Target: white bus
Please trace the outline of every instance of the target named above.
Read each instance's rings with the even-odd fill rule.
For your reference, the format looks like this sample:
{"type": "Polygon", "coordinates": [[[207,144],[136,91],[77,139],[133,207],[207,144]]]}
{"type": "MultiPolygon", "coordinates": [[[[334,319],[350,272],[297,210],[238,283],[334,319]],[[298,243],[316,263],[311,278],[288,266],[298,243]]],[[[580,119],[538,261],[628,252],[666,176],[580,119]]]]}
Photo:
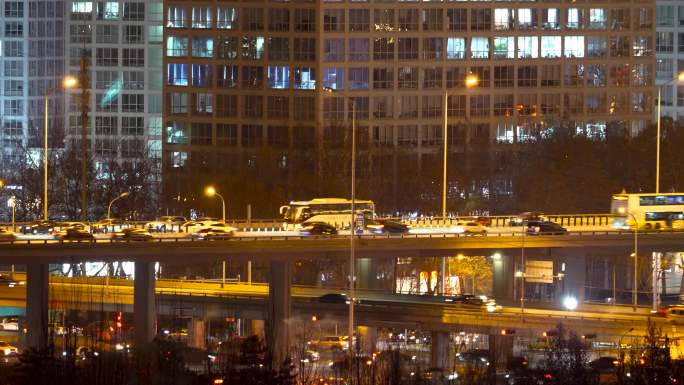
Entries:
{"type": "MultiPolygon", "coordinates": [[[[346,228],[350,226],[351,206],[351,200],[342,198],[317,198],[307,201],[291,201],[289,205],[280,206],[280,214],[283,215],[285,229],[292,229],[304,222],[324,222],[332,225],[339,229],[346,228]]],[[[364,220],[372,219],[375,214],[373,201],[367,200],[355,200],[355,212],[363,214],[364,220]]]]}
{"type": "Polygon", "coordinates": [[[679,221],[684,215],[684,193],[664,193],[656,194],[652,193],[632,194],[622,193],[612,195],[611,209],[611,213],[615,215],[612,226],[620,229],[633,229],[635,228],[648,230],[672,228],[674,223],[679,221]],[[633,223],[636,218],[637,223],[633,223]]]}

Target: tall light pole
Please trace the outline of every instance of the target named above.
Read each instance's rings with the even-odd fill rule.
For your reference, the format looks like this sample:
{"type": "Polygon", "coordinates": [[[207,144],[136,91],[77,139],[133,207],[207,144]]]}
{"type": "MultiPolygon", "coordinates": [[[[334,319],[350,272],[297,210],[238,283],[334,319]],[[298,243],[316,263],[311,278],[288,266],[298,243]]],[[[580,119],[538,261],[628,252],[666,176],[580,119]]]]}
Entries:
{"type": "Polygon", "coordinates": [[[205,189],[205,195],[209,197],[217,196],[221,199],[222,205],[222,220],[225,225],[226,217],[225,200],[221,194],[219,194],[214,186],[207,186],[205,189]]]}
{"type": "Polygon", "coordinates": [[[120,195],[111,200],[108,206],[107,219],[110,219],[111,217],[111,209],[114,202],[118,200],[128,196],[130,194],[127,192],[122,192],[120,195]]]}
{"type": "Polygon", "coordinates": [[[633,219],[634,223],[634,253],[633,251],[634,259],[634,263],[633,292],[633,311],[636,311],[638,304],[638,291],[637,293],[638,278],[638,222],[634,214],[622,207],[621,206],[618,210],[619,213],[629,215],[633,219]]]}
{"type": "MultiPolygon", "coordinates": [[[[43,212],[43,219],[48,221],[48,144],[49,112],[49,97],[56,89],[48,89],[45,94],[44,103],[45,110],[44,114],[44,183],[43,212]]],[[[66,76],[63,80],[62,84],[65,89],[72,88],[78,84],[77,80],[71,76],[66,76]]]]}
{"type": "MultiPolygon", "coordinates": [[[[443,178],[442,201],[442,220],[444,225],[446,225],[446,212],[447,192],[448,188],[447,177],[448,147],[448,90],[445,89],[444,97],[443,126],[443,178]]],[[[446,277],[446,263],[447,257],[443,256],[442,258],[441,279],[441,295],[445,295],[446,283],[445,281],[446,277]]],[[[465,87],[468,88],[476,87],[479,83],[479,78],[473,74],[468,74],[465,79],[465,87]]]]}
{"type": "MultiPolygon", "coordinates": [[[[349,302],[348,325],[348,347],[350,360],[349,371],[350,382],[353,378],[354,340],[354,312],[355,290],[355,204],[355,184],[356,162],[356,98],[348,95],[348,99],[351,104],[352,112],[351,121],[351,202],[350,225],[350,244],[349,267],[349,302]]],[[[324,86],[323,91],[327,93],[333,93],[337,90],[324,86]]]]}
{"type": "Polygon", "coordinates": [[[680,72],[677,77],[673,78],[666,82],[658,86],[657,118],[657,127],[656,150],[656,171],[655,194],[659,193],[660,165],[660,153],[661,131],[661,93],[662,87],[670,84],[677,81],[684,81],[684,72],[680,72]]]}

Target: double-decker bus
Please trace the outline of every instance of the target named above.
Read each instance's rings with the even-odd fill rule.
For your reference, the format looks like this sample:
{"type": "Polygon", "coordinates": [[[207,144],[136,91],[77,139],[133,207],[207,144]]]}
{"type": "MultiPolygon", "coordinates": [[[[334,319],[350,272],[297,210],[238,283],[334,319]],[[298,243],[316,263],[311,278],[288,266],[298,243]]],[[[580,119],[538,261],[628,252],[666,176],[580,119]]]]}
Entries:
{"type": "Polygon", "coordinates": [[[646,230],[672,228],[674,224],[684,218],[684,193],[648,193],[632,194],[622,193],[612,195],[611,209],[611,213],[615,215],[612,226],[620,229],[632,229],[637,228],[646,230]]]}
{"type": "MultiPolygon", "coordinates": [[[[280,214],[283,215],[284,223],[284,228],[293,228],[304,222],[324,222],[334,226],[339,229],[345,228],[349,227],[351,218],[351,200],[342,198],[317,198],[307,201],[291,201],[289,205],[280,206],[280,214]]],[[[371,219],[375,216],[374,203],[369,200],[355,200],[355,210],[357,215],[362,214],[365,220],[371,219]]]]}

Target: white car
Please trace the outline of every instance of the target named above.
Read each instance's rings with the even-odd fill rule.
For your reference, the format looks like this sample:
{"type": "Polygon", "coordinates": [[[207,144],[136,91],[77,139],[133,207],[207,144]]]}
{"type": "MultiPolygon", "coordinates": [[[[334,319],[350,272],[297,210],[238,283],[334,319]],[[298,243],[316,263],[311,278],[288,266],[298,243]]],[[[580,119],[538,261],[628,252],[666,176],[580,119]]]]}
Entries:
{"type": "Polygon", "coordinates": [[[486,235],[487,229],[481,224],[477,222],[470,221],[468,222],[459,222],[455,225],[454,232],[467,235],[486,235]]]}
{"type": "Polygon", "coordinates": [[[216,229],[223,230],[229,233],[237,231],[237,229],[233,227],[228,225],[221,221],[215,221],[197,221],[186,223],[183,227],[183,231],[184,231],[190,234],[196,234],[202,230],[212,229],[216,229]]]}
{"type": "Polygon", "coordinates": [[[14,346],[9,344],[9,343],[4,341],[0,341],[0,350],[5,356],[14,355],[18,354],[18,348],[14,346]]]}
{"type": "Polygon", "coordinates": [[[187,223],[187,218],[180,216],[160,216],[157,220],[146,223],[145,226],[146,229],[151,232],[174,232],[179,231],[184,224],[187,223]]]}
{"type": "Polygon", "coordinates": [[[0,320],[0,330],[18,331],[19,327],[19,318],[15,316],[10,316],[12,317],[5,317],[0,320]]]}

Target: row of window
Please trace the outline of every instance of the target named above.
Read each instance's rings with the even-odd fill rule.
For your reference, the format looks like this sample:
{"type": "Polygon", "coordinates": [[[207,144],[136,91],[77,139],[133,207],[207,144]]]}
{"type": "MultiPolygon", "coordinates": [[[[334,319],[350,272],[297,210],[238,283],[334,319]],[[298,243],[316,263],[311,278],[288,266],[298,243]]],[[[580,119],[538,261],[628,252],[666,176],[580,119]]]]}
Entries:
{"type": "Polygon", "coordinates": [[[120,118],[117,116],[95,116],[95,135],[106,135],[113,136],[120,135],[141,136],[145,134],[145,130],[144,117],[136,116],[124,116],[120,118]]]}
{"type": "MultiPolygon", "coordinates": [[[[128,44],[145,44],[145,37],[146,27],[142,25],[124,25],[121,31],[121,42],[128,44]]],[[[89,44],[93,42],[92,25],[89,24],[69,25],[69,37],[71,43],[85,43],[89,44]]],[[[119,26],[115,25],[97,25],[96,30],[96,43],[119,43],[119,26]]],[[[156,39],[160,38],[162,32],[161,27],[154,28],[150,26],[150,35],[156,39]]]]}
{"type": "Polygon", "coordinates": [[[115,67],[119,66],[130,67],[145,67],[145,50],[136,48],[125,48],[121,49],[117,48],[96,48],[95,65],[98,66],[104,66],[115,67]],[[121,52],[121,61],[119,61],[119,52],[121,52]]]}
{"type": "MultiPolygon", "coordinates": [[[[454,67],[415,67],[411,66],[370,68],[366,67],[323,67],[322,72],[322,88],[327,89],[342,90],[346,89],[355,91],[372,89],[379,90],[441,89],[445,86],[449,88],[462,88],[467,74],[474,74],[479,80],[478,87],[485,88],[492,86],[497,88],[528,87],[557,87],[561,85],[575,87],[636,86],[640,87],[651,86],[654,78],[652,64],[574,64],[532,65],[517,65],[454,67]]],[[[314,90],[316,86],[316,68],[310,67],[271,66],[265,67],[255,66],[219,65],[209,65],[195,64],[191,65],[192,75],[189,79],[188,64],[167,64],[166,84],[170,86],[191,86],[197,88],[228,88],[261,89],[265,86],[270,89],[285,89],[314,90]]]]}
{"type": "MultiPolygon", "coordinates": [[[[653,10],[649,8],[572,8],[476,8],[469,10],[465,8],[451,8],[447,9],[435,8],[423,9],[413,8],[391,9],[386,8],[380,9],[355,8],[349,9],[323,9],[323,28],[325,32],[416,31],[466,31],[469,27],[471,31],[541,30],[578,29],[607,30],[651,29],[653,25],[653,10]]],[[[221,6],[217,7],[201,6],[186,7],[177,5],[167,6],[166,21],[167,28],[221,29],[251,31],[287,32],[293,30],[297,32],[316,32],[316,14],[314,8],[297,8],[293,10],[286,8],[240,8],[233,6],[221,6]]]]}
{"type": "MultiPolygon", "coordinates": [[[[571,114],[609,114],[642,113],[651,112],[650,93],[621,91],[612,93],[600,92],[582,93],[546,94],[528,93],[485,95],[449,95],[447,101],[447,114],[451,117],[479,117],[500,116],[506,117],[523,116],[557,115],[563,112],[571,114]]],[[[248,95],[243,96],[205,93],[168,93],[167,98],[167,113],[171,115],[183,115],[189,113],[198,116],[212,116],[228,118],[282,119],[311,120],[315,119],[315,98],[300,97],[248,95]]],[[[444,100],[442,95],[404,95],[396,97],[391,96],[355,97],[357,119],[443,119],[444,100]]],[[[327,120],[341,120],[345,119],[345,105],[343,97],[328,97],[323,100],[323,117],[327,120]]],[[[346,113],[351,113],[348,107],[346,113]]]]}
{"type": "MultiPolygon", "coordinates": [[[[362,38],[326,38],[323,43],[323,61],[330,62],[356,61],[425,60],[493,59],[580,58],[628,57],[633,56],[638,57],[651,56],[653,51],[653,39],[649,36],[518,36],[425,38],[409,37],[401,38],[381,37],[372,39],[362,38]]],[[[264,37],[244,36],[240,38],[234,36],[210,37],[196,37],[168,36],[166,44],[166,57],[187,57],[189,53],[193,58],[209,58],[257,60],[263,59],[289,61],[292,56],[290,46],[290,37],[269,37],[267,41],[264,37]]],[[[301,39],[294,39],[296,44],[293,48],[295,60],[306,58],[315,59],[315,51],[309,51],[310,46],[302,47],[297,45],[301,39]]]]}
{"type": "MultiPolygon", "coordinates": [[[[131,2],[105,1],[91,2],[93,1],[71,1],[71,20],[91,20],[94,11],[97,20],[111,20],[138,21],[145,21],[145,2],[131,2]]],[[[153,9],[161,7],[160,3],[153,3],[153,9]]]]}

